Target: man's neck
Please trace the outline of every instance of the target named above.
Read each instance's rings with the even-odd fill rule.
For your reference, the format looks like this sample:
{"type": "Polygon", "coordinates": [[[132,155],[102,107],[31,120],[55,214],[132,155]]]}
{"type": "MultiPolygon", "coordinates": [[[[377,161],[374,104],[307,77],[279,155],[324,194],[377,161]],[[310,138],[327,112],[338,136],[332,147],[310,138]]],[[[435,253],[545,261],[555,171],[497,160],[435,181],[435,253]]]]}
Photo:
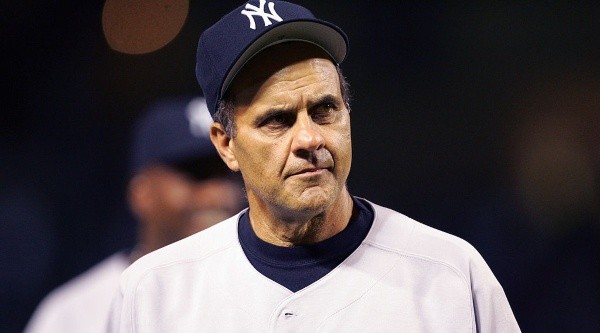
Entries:
{"type": "Polygon", "coordinates": [[[250,208],[250,221],[253,229],[257,236],[264,241],[274,245],[287,247],[304,244],[312,244],[322,241],[331,237],[345,229],[351,217],[353,208],[353,201],[346,188],[344,189],[335,202],[324,211],[316,215],[308,216],[299,216],[292,219],[279,216],[272,214],[268,214],[269,210],[250,208]]]}

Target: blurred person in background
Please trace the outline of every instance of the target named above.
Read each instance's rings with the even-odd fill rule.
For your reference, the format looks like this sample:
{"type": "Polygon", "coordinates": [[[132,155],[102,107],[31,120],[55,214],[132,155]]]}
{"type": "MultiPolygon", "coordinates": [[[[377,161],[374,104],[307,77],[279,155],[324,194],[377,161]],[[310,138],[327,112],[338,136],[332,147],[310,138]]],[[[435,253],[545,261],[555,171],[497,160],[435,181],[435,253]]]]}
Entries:
{"type": "Polygon", "coordinates": [[[112,299],[116,291],[121,273],[130,264],[145,254],[209,227],[241,210],[245,204],[244,196],[238,176],[230,171],[221,160],[209,138],[209,130],[212,120],[203,97],[167,99],[155,102],[138,121],[135,128],[130,160],[130,175],[127,194],[129,206],[137,221],[137,241],[132,249],[113,254],[87,271],[51,292],[38,306],[25,329],[26,333],[49,332],[104,332],[112,299]]]}

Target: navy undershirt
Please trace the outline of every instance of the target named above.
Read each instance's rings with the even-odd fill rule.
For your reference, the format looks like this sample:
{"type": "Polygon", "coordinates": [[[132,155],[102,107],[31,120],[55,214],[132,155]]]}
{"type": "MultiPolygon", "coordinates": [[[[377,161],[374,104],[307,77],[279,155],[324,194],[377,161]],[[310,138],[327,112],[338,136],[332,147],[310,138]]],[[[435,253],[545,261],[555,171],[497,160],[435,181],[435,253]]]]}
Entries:
{"type": "Polygon", "coordinates": [[[344,230],[330,238],[314,244],[285,247],[273,245],[262,240],[256,235],[251,226],[248,212],[243,213],[238,224],[238,229],[240,244],[246,256],[252,265],[263,275],[294,292],[302,289],[323,277],[346,259],[364,240],[372,225],[374,216],[371,206],[363,200],[353,197],[354,207],[352,215],[347,226],[344,230]]]}

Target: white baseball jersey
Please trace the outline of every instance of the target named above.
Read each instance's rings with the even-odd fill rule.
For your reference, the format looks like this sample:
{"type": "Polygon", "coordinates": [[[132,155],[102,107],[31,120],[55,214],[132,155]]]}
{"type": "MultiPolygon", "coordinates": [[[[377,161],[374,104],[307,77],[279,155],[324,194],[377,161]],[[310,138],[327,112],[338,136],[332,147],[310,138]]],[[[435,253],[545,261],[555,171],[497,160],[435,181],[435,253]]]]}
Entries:
{"type": "Polygon", "coordinates": [[[38,306],[26,327],[25,333],[99,333],[106,332],[108,319],[112,301],[118,288],[120,275],[130,263],[125,253],[116,253],[96,265],[48,294],[38,306]]]}
{"type": "Polygon", "coordinates": [[[371,203],[375,214],[373,225],[361,245],[344,261],[327,275],[303,289],[294,293],[260,274],[247,260],[238,240],[237,225],[239,214],[217,225],[143,257],[126,270],[121,279],[121,295],[115,300],[110,327],[113,332],[400,332],[521,332],[502,288],[479,253],[464,240],[424,225],[394,211],[371,203]]]}

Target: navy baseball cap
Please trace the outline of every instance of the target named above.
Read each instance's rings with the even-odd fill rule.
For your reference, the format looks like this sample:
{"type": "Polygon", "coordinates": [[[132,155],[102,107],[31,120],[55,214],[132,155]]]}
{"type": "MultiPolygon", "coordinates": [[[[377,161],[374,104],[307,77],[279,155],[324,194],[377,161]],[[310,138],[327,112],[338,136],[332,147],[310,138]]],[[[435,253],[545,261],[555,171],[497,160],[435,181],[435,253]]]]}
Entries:
{"type": "Polygon", "coordinates": [[[198,173],[210,166],[195,162],[199,161],[218,161],[209,163],[211,168],[216,164],[222,169],[226,169],[210,139],[210,126],[213,120],[207,109],[204,97],[175,97],[156,101],[146,108],[145,112],[137,121],[134,128],[130,161],[130,176],[134,175],[146,167],[155,164],[162,164],[193,173],[198,173]],[[192,172],[194,167],[198,171],[192,172]]]}
{"type": "Polygon", "coordinates": [[[307,8],[288,2],[280,1],[252,0],[242,5],[232,11],[202,33],[200,37],[197,52],[196,75],[198,81],[206,98],[209,110],[213,117],[217,109],[218,103],[227,90],[230,84],[244,65],[258,53],[264,49],[279,43],[290,41],[299,41],[311,43],[318,46],[326,52],[336,64],[340,64],[345,58],[348,48],[348,39],[345,33],[334,24],[318,19],[307,8]]]}

